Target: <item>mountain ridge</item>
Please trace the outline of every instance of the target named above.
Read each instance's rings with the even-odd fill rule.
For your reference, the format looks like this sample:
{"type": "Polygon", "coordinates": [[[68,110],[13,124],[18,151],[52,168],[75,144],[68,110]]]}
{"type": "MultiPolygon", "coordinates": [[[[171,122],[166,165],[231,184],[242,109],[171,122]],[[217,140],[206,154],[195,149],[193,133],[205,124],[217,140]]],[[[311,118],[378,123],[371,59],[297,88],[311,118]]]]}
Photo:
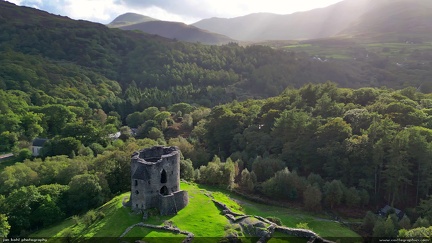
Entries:
{"type": "Polygon", "coordinates": [[[106,25],[111,28],[118,28],[124,30],[138,30],[150,34],[172,39],[189,42],[198,42],[206,44],[226,44],[230,42],[236,41],[224,35],[201,29],[197,27],[180,22],[158,20],[147,16],[134,13],[126,13],[116,17],[110,24],[106,25]]]}
{"type": "Polygon", "coordinates": [[[348,20],[354,16],[360,16],[360,12],[349,11],[347,10],[363,7],[371,0],[365,0],[355,1],[349,0],[334,4],[324,8],[319,8],[311,10],[284,15],[264,13],[257,13],[244,16],[227,19],[214,18],[201,20],[191,25],[214,32],[223,34],[235,39],[254,41],[258,41],[274,39],[311,39],[327,37],[336,34],[345,27],[348,20]],[[229,30],[223,29],[227,25],[231,26],[229,30]],[[337,24],[336,28],[328,28],[337,24]]]}
{"type": "Polygon", "coordinates": [[[243,41],[288,40],[299,40],[314,39],[334,37],[348,37],[348,38],[369,36],[373,37],[379,34],[380,38],[387,35],[394,41],[400,40],[399,36],[407,36],[406,33],[418,35],[432,39],[431,33],[428,23],[432,22],[432,2],[424,0],[398,0],[394,1],[384,0],[375,1],[367,0],[346,0],[326,7],[284,15],[280,15],[267,13],[258,13],[232,18],[214,18],[204,19],[192,24],[197,27],[225,35],[229,37],[243,41]],[[391,31],[387,28],[390,22],[397,26],[402,26],[396,31],[391,31]],[[401,5],[405,5],[398,13],[392,13],[392,9],[396,8],[401,5]],[[422,28],[417,28],[420,24],[422,28]],[[230,25],[230,29],[225,27],[230,25]],[[382,33],[378,33],[380,28],[382,33]]]}
{"type": "Polygon", "coordinates": [[[356,21],[351,23],[349,27],[341,32],[342,35],[350,35],[354,37],[361,37],[366,33],[384,41],[388,41],[388,36],[397,36],[398,41],[408,41],[411,39],[416,39],[421,40],[426,38],[430,39],[430,34],[426,33],[432,33],[432,27],[430,24],[432,21],[432,3],[421,0],[416,0],[411,2],[404,0],[395,1],[393,2],[384,0],[369,11],[360,16],[356,21]],[[389,21],[390,19],[394,21],[389,21]]]}

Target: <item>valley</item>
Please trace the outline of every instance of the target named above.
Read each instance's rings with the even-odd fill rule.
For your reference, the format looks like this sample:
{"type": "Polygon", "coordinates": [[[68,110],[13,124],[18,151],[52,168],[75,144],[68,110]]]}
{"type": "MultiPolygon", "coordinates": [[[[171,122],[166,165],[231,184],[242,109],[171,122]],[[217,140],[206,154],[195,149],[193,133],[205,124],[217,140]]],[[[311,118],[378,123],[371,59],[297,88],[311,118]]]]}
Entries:
{"type": "MultiPolygon", "coordinates": [[[[52,14],[0,0],[0,154],[15,155],[0,162],[0,237],[43,237],[74,241],[124,237],[133,241],[140,239],[160,241],[166,239],[182,241],[192,233],[196,239],[228,240],[237,238],[253,243],[267,230],[280,229],[269,242],[283,241],[284,226],[303,231],[309,229],[325,239],[343,242],[382,239],[431,237],[432,231],[432,37],[429,24],[432,18],[432,5],[427,0],[397,1],[345,0],[327,7],[287,15],[258,13],[232,18],[212,18],[189,25],[130,13],[122,15],[107,25],[52,14]],[[181,150],[180,173],[183,187],[190,191],[190,205],[173,216],[162,216],[155,210],[148,210],[149,218],[144,219],[123,206],[131,190],[131,155],[137,150],[157,146],[176,146],[181,150]],[[236,216],[230,219],[212,199],[226,204],[230,210],[254,217],[236,216]],[[166,232],[166,228],[183,230],[181,235],[166,232]],[[152,224],[157,228],[139,227],[152,224]]],[[[306,240],[295,238],[288,241],[301,242],[306,240]]]]}

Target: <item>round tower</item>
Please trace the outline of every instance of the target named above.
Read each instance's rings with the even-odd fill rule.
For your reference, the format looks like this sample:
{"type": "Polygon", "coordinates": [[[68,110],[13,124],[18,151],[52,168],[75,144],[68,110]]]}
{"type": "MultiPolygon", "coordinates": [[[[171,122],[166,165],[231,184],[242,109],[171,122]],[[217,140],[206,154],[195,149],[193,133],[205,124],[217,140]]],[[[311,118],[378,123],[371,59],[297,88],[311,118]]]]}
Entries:
{"type": "Polygon", "coordinates": [[[187,196],[187,192],[180,190],[180,150],[176,147],[170,147],[156,146],[151,148],[145,149],[134,153],[131,158],[131,205],[134,210],[145,210],[151,208],[158,208],[162,214],[174,214],[186,205],[188,200],[187,196]]]}

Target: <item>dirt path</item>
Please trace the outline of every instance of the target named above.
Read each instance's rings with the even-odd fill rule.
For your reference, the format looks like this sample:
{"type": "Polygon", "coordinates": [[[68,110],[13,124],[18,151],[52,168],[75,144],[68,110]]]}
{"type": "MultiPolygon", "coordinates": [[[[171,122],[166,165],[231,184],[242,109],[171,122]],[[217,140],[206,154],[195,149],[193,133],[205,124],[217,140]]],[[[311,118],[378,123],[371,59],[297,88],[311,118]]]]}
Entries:
{"type": "Polygon", "coordinates": [[[13,156],[13,154],[11,153],[6,154],[0,155],[0,162],[1,164],[1,160],[9,158],[13,156]]]}

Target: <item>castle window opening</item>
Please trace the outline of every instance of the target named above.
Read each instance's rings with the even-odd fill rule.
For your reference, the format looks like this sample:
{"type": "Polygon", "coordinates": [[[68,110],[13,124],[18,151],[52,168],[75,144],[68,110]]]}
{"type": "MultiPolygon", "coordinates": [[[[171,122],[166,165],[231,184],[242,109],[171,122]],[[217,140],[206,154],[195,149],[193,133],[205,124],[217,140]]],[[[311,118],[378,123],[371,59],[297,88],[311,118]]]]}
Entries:
{"type": "Polygon", "coordinates": [[[168,190],[169,189],[165,186],[163,186],[160,190],[160,194],[165,196],[168,195],[169,195],[168,190]]]}
{"type": "Polygon", "coordinates": [[[139,181],[135,180],[135,186],[138,186],[138,182],[139,181]]]}
{"type": "Polygon", "coordinates": [[[161,183],[167,183],[167,174],[165,170],[166,169],[163,169],[161,175],[161,183]]]}
{"type": "Polygon", "coordinates": [[[138,196],[139,192],[137,189],[135,192],[138,196]]]}

